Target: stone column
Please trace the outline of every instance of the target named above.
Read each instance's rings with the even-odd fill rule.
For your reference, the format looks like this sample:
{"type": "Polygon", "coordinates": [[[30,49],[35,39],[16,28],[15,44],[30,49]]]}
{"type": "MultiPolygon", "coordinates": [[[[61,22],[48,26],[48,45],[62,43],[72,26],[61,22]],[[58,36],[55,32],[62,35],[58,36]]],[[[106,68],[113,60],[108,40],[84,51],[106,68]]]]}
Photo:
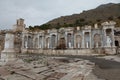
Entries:
{"type": "Polygon", "coordinates": [[[22,34],[22,47],[24,50],[24,34],[22,34]]]}
{"type": "Polygon", "coordinates": [[[39,43],[41,43],[40,36],[38,33],[38,48],[41,48],[41,44],[39,43]]]}
{"type": "Polygon", "coordinates": [[[112,30],[112,47],[115,47],[115,43],[114,34],[113,28],[112,30]]]}
{"type": "Polygon", "coordinates": [[[109,36],[107,36],[107,47],[111,47],[111,43],[110,45],[111,41],[111,40],[109,36]]]}
{"type": "Polygon", "coordinates": [[[92,44],[91,35],[91,30],[89,33],[90,42],[89,40],[89,48],[92,48],[92,44]]]}
{"type": "Polygon", "coordinates": [[[102,46],[106,47],[107,45],[106,33],[106,29],[104,29],[104,40],[103,44],[105,45],[102,46]]]}
{"type": "Polygon", "coordinates": [[[28,33],[27,35],[27,39],[25,41],[25,48],[28,48],[28,33]]]}
{"type": "Polygon", "coordinates": [[[84,36],[84,32],[83,30],[83,35],[82,44],[82,48],[85,48],[85,41],[84,36]]]}
{"type": "Polygon", "coordinates": [[[65,40],[66,48],[68,48],[67,41],[68,43],[67,37],[67,33],[65,31],[65,40]]]}
{"type": "Polygon", "coordinates": [[[44,43],[44,38],[43,40],[44,37],[42,35],[41,42],[41,48],[45,48],[43,47],[44,45],[43,46],[44,43]]]}
{"type": "Polygon", "coordinates": [[[86,47],[87,48],[89,48],[89,42],[87,40],[86,47]]]}
{"type": "Polygon", "coordinates": [[[74,33],[74,47],[72,48],[76,48],[77,47],[76,42],[76,35],[74,33]]]}
{"type": "Polygon", "coordinates": [[[74,48],[74,33],[72,33],[72,43],[71,41],[72,45],[71,44],[72,47],[70,48],[74,48]]]}
{"type": "Polygon", "coordinates": [[[56,35],[55,40],[55,44],[54,48],[58,47],[57,46],[57,32],[56,35]]]}
{"type": "Polygon", "coordinates": [[[10,33],[6,33],[5,38],[4,50],[1,52],[1,60],[2,62],[6,62],[10,61],[15,60],[16,57],[15,52],[16,54],[14,47],[14,34],[10,33]]]}
{"type": "Polygon", "coordinates": [[[45,39],[43,34],[42,39],[42,49],[45,48],[45,39]]]}
{"type": "Polygon", "coordinates": [[[42,46],[42,36],[39,36],[39,47],[41,50],[42,46]]]}

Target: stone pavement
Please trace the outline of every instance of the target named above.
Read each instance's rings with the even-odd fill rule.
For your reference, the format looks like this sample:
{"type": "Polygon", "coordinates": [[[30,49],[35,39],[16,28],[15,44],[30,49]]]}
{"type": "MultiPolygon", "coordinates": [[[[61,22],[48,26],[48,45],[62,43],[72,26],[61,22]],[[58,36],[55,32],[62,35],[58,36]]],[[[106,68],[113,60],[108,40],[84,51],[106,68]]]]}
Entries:
{"type": "Polygon", "coordinates": [[[108,55],[103,57],[99,57],[97,58],[102,58],[106,60],[110,60],[113,61],[120,62],[120,56],[116,55],[108,55]]]}
{"type": "Polygon", "coordinates": [[[98,79],[96,76],[91,73],[93,68],[94,68],[94,63],[87,61],[89,60],[76,59],[78,58],[74,59],[70,59],[63,57],[65,58],[48,57],[42,57],[35,60],[35,56],[32,61],[31,58],[32,57],[28,57],[25,59],[26,58],[22,59],[19,59],[13,62],[9,62],[5,65],[0,67],[0,80],[101,80],[103,79],[98,79]]]}

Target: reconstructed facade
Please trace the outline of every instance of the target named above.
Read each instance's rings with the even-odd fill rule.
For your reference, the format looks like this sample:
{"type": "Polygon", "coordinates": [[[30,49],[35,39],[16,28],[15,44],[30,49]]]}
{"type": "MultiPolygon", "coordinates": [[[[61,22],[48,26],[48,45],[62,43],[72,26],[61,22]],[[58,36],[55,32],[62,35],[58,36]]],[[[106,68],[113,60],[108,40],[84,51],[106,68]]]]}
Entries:
{"type": "Polygon", "coordinates": [[[26,30],[27,31],[23,31],[22,36],[22,49],[23,53],[27,51],[27,52],[34,53],[40,53],[57,54],[66,54],[64,55],[70,54],[72,55],[77,54],[77,55],[86,53],[90,54],[91,53],[96,53],[97,50],[97,54],[98,53],[115,54],[116,52],[115,48],[114,31],[114,27],[116,23],[112,21],[108,22],[106,22],[102,23],[100,28],[99,28],[96,23],[93,29],[92,26],[85,26],[81,28],[80,27],[72,28],[74,27],[65,28],[61,28],[57,30],[56,29],[48,30],[44,31],[42,30],[38,32],[30,32],[26,30]]]}
{"type": "MultiPolygon", "coordinates": [[[[15,40],[14,42],[15,50],[17,50],[17,52],[24,53],[38,53],[47,54],[64,55],[73,55],[90,54],[96,53],[101,54],[115,54],[116,52],[116,46],[119,46],[120,44],[119,35],[117,36],[113,35],[115,34],[115,29],[114,27],[116,23],[112,21],[102,23],[101,26],[98,26],[96,23],[93,28],[93,26],[89,26],[87,25],[83,27],[72,27],[56,29],[43,30],[32,32],[27,29],[25,29],[24,19],[18,19],[17,22],[17,24],[13,26],[16,26],[14,30],[15,40]]],[[[117,30],[119,30],[118,28],[117,30]]]]}

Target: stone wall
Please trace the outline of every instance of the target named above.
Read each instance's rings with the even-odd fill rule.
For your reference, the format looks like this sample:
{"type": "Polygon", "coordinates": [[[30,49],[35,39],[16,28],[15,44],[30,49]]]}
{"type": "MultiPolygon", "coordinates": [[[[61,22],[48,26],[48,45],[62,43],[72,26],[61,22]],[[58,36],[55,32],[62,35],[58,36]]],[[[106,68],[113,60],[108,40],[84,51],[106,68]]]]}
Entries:
{"type": "Polygon", "coordinates": [[[115,54],[116,52],[115,46],[114,48],[106,48],[102,49],[104,48],[89,49],[71,49],[61,50],[57,50],[45,49],[47,50],[39,49],[22,49],[22,53],[35,53],[47,55],[100,55],[111,54],[115,54]]]}
{"type": "Polygon", "coordinates": [[[4,34],[0,34],[0,53],[4,48],[4,39],[5,35],[4,34]]]}

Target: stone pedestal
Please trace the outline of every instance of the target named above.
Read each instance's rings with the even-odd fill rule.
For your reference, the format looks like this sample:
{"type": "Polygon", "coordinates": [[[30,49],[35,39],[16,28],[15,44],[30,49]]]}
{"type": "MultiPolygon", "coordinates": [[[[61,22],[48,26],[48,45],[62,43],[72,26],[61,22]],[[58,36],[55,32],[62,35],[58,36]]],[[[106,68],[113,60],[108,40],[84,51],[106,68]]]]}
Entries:
{"type": "Polygon", "coordinates": [[[105,54],[116,54],[116,48],[114,47],[110,48],[105,48],[105,54]]]}
{"type": "Polygon", "coordinates": [[[14,47],[14,34],[10,33],[6,33],[5,38],[4,50],[1,52],[1,60],[3,63],[7,63],[6,62],[15,60],[16,56],[16,53],[14,47]]]}

